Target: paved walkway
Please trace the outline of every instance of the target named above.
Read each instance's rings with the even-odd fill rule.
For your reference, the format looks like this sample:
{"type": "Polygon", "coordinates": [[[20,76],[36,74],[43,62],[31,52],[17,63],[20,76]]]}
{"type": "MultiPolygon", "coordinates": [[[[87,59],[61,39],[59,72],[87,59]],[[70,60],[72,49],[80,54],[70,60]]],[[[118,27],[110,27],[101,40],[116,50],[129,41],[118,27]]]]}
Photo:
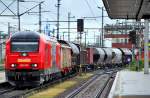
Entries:
{"type": "Polygon", "coordinates": [[[7,81],[6,80],[5,76],[5,72],[4,71],[0,71],[0,83],[3,82],[7,81]]]}
{"type": "Polygon", "coordinates": [[[112,87],[108,98],[150,98],[150,74],[144,74],[144,72],[140,72],[126,71],[120,71],[122,72],[118,72],[112,87]]]}

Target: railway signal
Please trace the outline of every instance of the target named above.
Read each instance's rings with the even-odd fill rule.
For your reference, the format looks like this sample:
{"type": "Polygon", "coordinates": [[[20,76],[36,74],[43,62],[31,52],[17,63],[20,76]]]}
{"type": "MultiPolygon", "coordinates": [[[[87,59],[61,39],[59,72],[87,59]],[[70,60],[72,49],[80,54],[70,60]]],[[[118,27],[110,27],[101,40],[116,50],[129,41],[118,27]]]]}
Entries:
{"type": "Polygon", "coordinates": [[[77,32],[83,32],[84,30],[84,20],[82,19],[77,19],[77,32]]]}

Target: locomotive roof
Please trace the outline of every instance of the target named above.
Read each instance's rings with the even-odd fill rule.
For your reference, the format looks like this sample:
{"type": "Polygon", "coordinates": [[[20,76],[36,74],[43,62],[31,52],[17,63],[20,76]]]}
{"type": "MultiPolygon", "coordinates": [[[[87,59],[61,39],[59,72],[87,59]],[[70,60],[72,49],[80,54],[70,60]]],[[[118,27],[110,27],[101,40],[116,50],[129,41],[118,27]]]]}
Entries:
{"type": "Polygon", "coordinates": [[[27,31],[20,31],[22,32],[17,32],[12,35],[11,40],[12,41],[37,41],[41,38],[39,37],[42,36],[48,41],[57,42],[57,41],[54,37],[50,37],[46,35],[38,33],[39,32],[27,31]]]}
{"type": "Polygon", "coordinates": [[[36,32],[28,31],[20,31],[22,32],[17,32],[12,35],[11,40],[12,41],[20,41],[21,40],[22,41],[28,39],[32,39],[32,41],[37,40],[39,40],[40,36],[40,34],[36,32]]]}

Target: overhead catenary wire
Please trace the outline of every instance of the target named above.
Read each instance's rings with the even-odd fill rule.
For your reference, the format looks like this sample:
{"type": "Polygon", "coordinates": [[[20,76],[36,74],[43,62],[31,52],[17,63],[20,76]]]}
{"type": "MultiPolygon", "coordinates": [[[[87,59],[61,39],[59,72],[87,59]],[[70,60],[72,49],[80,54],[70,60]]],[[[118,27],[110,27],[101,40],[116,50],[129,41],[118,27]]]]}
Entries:
{"type": "Polygon", "coordinates": [[[98,6],[97,2],[95,1],[97,0],[93,0],[96,5],[98,6]]]}
{"type": "MultiPolygon", "coordinates": [[[[91,6],[88,1],[89,0],[84,0],[89,8],[90,11],[93,17],[95,17],[94,11],[93,10],[91,6]]],[[[99,25],[99,22],[96,20],[95,20],[98,25],[99,25]]],[[[97,7],[97,6],[96,5],[96,7],[97,7]]]]}
{"type": "MultiPolygon", "coordinates": [[[[13,0],[8,6],[9,7],[17,0],[13,0]]],[[[7,10],[7,6],[0,14],[1,16],[2,14],[3,13],[7,10]]]]}
{"type": "Polygon", "coordinates": [[[89,3],[88,0],[84,0],[88,6],[90,11],[93,16],[94,18],[95,16],[95,15],[92,9],[92,8],[89,3]]]}
{"type": "MultiPolygon", "coordinates": [[[[92,3],[88,0],[85,1],[87,1],[89,6],[91,7],[91,10],[94,11],[94,9],[92,9],[94,7],[90,4],[92,3]]],[[[54,20],[52,19],[56,18],[54,15],[50,15],[50,18],[50,19],[54,20]]],[[[25,17],[26,19],[26,16],[22,16],[22,20],[23,22],[25,17]]],[[[27,9],[22,3],[21,7],[25,8],[26,9],[27,9]],[[23,5],[23,6],[22,7],[22,5],[23,5]]],[[[49,14],[55,13],[56,12],[52,12],[49,14]]],[[[47,3],[44,3],[45,7],[47,3]]],[[[54,2],[56,0],[51,0],[54,2]]],[[[93,11],[94,14],[95,16],[96,14],[94,12],[93,11]]],[[[40,1],[44,1],[42,0],[37,0],[40,1]]],[[[45,15],[42,15],[43,18],[45,15]]],[[[61,7],[66,8],[64,6],[61,7]]],[[[50,1],[48,0],[47,0],[48,2],[50,1]]],[[[64,13],[61,14],[64,15],[64,13]]],[[[27,1],[29,0],[25,0],[27,1]]],[[[73,13],[72,11],[71,13],[73,13]]],[[[48,17],[49,18],[48,16],[45,17],[48,17]]],[[[86,4],[87,4],[87,3],[86,2],[86,4]]],[[[63,5],[63,4],[62,3],[62,5],[63,5]]],[[[36,9],[35,8],[35,10],[36,10],[36,9]]],[[[21,11],[22,11],[22,10],[21,9],[21,11]]],[[[55,20],[56,20],[57,19],[55,19],[55,20]]],[[[98,22],[98,21],[97,20],[97,22],[98,22]]],[[[21,23],[22,23],[22,22],[21,21],[21,23]]],[[[74,22],[74,24],[75,24],[75,23],[74,22]]]]}

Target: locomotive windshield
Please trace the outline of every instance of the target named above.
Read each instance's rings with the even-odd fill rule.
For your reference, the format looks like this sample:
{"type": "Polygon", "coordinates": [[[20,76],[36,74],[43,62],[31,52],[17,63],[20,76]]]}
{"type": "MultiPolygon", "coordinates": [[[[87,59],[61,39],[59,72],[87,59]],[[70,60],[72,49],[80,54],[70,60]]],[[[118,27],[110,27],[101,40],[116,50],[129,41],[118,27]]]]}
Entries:
{"type": "Polygon", "coordinates": [[[11,42],[11,51],[14,52],[37,52],[38,50],[38,42],[11,42]]]}

